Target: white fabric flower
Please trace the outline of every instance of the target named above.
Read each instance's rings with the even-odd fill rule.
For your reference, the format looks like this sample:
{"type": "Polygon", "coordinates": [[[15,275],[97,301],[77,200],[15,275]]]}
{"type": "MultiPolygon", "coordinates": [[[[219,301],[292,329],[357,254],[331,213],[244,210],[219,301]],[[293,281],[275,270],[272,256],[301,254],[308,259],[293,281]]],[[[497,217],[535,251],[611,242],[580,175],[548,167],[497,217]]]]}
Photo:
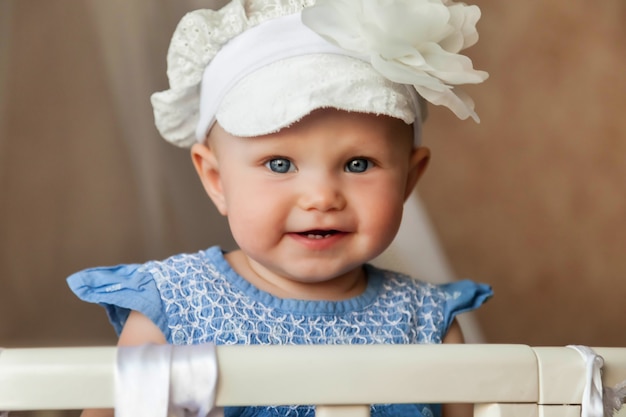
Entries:
{"type": "Polygon", "coordinates": [[[473,69],[472,60],[458,52],[478,42],[478,35],[475,26],[481,15],[480,8],[446,0],[318,0],[314,6],[304,9],[302,13],[303,23],[330,42],[352,52],[368,56],[372,66],[384,76],[394,82],[412,85],[423,98],[434,104],[448,106],[461,120],[471,117],[478,122],[472,99],[455,86],[465,84],[475,84],[483,82],[489,76],[486,72],[473,69]]]}

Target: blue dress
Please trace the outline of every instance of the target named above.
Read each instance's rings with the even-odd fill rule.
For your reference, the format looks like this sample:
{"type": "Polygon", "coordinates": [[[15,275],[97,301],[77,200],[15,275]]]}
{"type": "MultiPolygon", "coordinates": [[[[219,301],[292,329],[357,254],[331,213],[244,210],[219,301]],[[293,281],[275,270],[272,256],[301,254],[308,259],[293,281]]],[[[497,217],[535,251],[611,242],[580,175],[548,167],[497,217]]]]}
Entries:
{"type": "MultiPolygon", "coordinates": [[[[425,283],[401,274],[366,265],[367,287],[361,295],[343,301],[315,301],[278,298],[253,286],[230,267],[218,246],[192,254],[179,254],[162,261],[86,269],[67,278],[70,287],[80,299],[104,306],[115,330],[120,333],[131,310],[136,310],[151,319],[161,330],[170,344],[196,344],[210,342],[219,344],[391,344],[440,343],[456,315],[477,308],[492,295],[491,287],[465,280],[441,285],[425,283]]],[[[245,416],[314,416],[314,406],[292,407],[232,407],[224,409],[226,417],[245,416]]],[[[388,405],[372,405],[372,416],[409,416],[428,417],[440,415],[440,406],[419,404],[388,405]]]]}

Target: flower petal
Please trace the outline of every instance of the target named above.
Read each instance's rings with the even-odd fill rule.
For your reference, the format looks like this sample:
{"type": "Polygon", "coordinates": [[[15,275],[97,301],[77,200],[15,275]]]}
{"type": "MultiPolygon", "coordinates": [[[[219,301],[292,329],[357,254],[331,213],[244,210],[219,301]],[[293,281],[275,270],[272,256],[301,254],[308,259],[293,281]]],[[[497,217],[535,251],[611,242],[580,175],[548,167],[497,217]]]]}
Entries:
{"type": "Polygon", "coordinates": [[[345,6],[342,1],[327,1],[321,0],[316,3],[315,7],[306,8],[302,13],[302,20],[305,25],[312,29],[324,38],[330,42],[340,46],[345,49],[354,52],[360,52],[367,48],[367,46],[358,19],[358,15],[353,8],[345,6]]]}
{"type": "Polygon", "coordinates": [[[432,90],[441,91],[448,87],[440,80],[424,71],[417,71],[414,67],[406,65],[399,61],[395,60],[386,60],[379,56],[372,56],[371,59],[372,66],[385,77],[390,80],[397,83],[411,85],[422,85],[432,90]]]}
{"type": "Polygon", "coordinates": [[[476,25],[481,16],[481,10],[476,6],[469,6],[462,4],[455,4],[449,7],[450,13],[450,23],[456,30],[440,42],[441,46],[448,51],[456,53],[473,45],[478,41],[478,34],[476,29],[476,25]]]}
{"type": "Polygon", "coordinates": [[[438,45],[430,45],[430,49],[422,54],[429,68],[423,69],[443,81],[452,85],[469,84],[475,84],[483,82],[488,76],[487,72],[474,70],[471,60],[466,56],[447,52],[438,45]]]}
{"type": "Polygon", "coordinates": [[[442,105],[447,107],[459,118],[464,120],[470,117],[479,124],[480,120],[474,109],[474,101],[464,92],[457,88],[450,88],[444,91],[436,91],[420,86],[415,86],[418,93],[429,102],[436,105],[442,105]]]}

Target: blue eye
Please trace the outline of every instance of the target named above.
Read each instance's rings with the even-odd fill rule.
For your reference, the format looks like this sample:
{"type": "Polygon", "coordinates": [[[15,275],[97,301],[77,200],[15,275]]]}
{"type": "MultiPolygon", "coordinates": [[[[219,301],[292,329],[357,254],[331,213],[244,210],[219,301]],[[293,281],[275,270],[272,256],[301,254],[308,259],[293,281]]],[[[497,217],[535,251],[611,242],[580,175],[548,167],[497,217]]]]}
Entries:
{"type": "Polygon", "coordinates": [[[273,172],[278,173],[286,173],[295,171],[295,167],[292,162],[285,158],[276,158],[268,161],[265,166],[273,172]]]}
{"type": "Polygon", "coordinates": [[[357,173],[361,173],[367,170],[372,167],[372,162],[364,158],[356,158],[351,160],[346,164],[345,168],[346,172],[357,173]]]}

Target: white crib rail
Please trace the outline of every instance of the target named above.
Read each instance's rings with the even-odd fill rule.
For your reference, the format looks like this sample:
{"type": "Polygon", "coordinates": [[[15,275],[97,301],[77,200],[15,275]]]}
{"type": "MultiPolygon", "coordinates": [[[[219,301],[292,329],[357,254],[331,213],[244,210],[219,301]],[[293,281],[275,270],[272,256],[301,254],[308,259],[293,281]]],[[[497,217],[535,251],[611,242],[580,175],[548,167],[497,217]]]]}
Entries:
{"type": "MultiPolygon", "coordinates": [[[[353,345],[349,346],[217,346],[219,380],[217,394],[217,406],[260,405],[317,404],[317,416],[366,416],[369,410],[368,404],[387,403],[476,403],[476,413],[484,417],[568,417],[579,416],[582,393],[586,380],[584,360],[576,351],[563,347],[531,347],[523,345],[353,345]]],[[[112,407],[116,347],[96,347],[92,348],[48,348],[6,349],[0,352],[0,410],[53,410],[112,407]]],[[[603,381],[609,387],[626,379],[626,348],[595,348],[596,352],[605,358],[603,381]]]]}

